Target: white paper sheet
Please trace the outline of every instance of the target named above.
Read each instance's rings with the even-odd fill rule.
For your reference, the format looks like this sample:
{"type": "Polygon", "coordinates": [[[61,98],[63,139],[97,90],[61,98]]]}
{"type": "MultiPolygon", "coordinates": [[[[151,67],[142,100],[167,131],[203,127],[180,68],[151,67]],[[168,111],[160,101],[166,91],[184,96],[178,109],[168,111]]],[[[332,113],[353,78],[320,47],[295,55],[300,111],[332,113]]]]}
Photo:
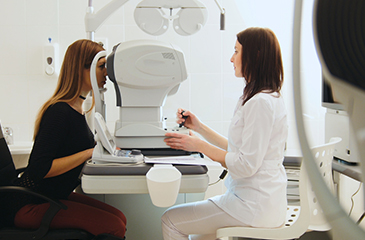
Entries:
{"type": "Polygon", "coordinates": [[[157,157],[151,158],[145,157],[144,159],[145,163],[152,163],[171,164],[192,165],[207,165],[208,161],[204,159],[199,157],[199,158],[191,156],[175,156],[173,157],[157,157]]]}

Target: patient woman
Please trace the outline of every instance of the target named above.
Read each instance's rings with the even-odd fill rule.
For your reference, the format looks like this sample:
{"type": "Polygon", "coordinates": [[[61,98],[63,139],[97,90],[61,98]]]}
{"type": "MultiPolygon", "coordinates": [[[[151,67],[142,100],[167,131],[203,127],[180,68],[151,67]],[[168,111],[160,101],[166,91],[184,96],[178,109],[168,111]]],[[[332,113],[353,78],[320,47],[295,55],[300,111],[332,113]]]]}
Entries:
{"type": "MultiPolygon", "coordinates": [[[[28,166],[21,178],[18,185],[33,189],[50,197],[58,199],[67,206],[67,210],[60,210],[54,218],[51,224],[51,228],[74,228],[83,229],[95,235],[106,233],[112,239],[120,239],[124,237],[126,229],[126,218],[122,212],[106,204],[72,191],[79,185],[79,176],[86,160],[91,159],[95,143],[94,137],[87,124],[82,106],[85,98],[92,89],[90,78],[90,69],[93,58],[99,52],[105,50],[98,44],[89,40],[78,40],[69,46],[65,55],[56,90],[53,95],[42,107],[36,120],[34,135],[34,145],[30,157],[28,166]]],[[[41,220],[49,205],[38,199],[23,196],[19,201],[18,208],[14,218],[15,226],[23,228],[35,228],[39,227],[41,220]]],[[[105,84],[107,75],[105,66],[106,60],[104,56],[98,60],[96,68],[97,81],[100,88],[105,84]]]]}
{"type": "Polygon", "coordinates": [[[213,197],[207,200],[175,206],[167,210],[162,217],[163,236],[165,240],[173,240],[194,239],[216,239],[216,230],[223,227],[232,226],[243,226],[273,228],[280,227],[285,221],[287,204],[286,197],[286,174],[283,166],[284,148],[288,132],[286,112],[283,99],[280,93],[283,81],[283,68],[280,48],[277,38],[271,30],[263,28],[249,28],[237,34],[237,39],[231,61],[234,67],[236,77],[243,78],[245,85],[242,95],[238,101],[229,127],[228,140],[215,132],[202,123],[193,113],[179,109],[177,114],[179,123],[185,122],[185,126],[203,136],[207,141],[201,140],[190,131],[190,135],[184,135],[176,133],[167,133],[166,144],[172,148],[201,152],[214,161],[218,162],[230,172],[225,182],[227,189],[225,194],[213,197]],[[188,116],[186,120],[181,117],[188,116]]]}

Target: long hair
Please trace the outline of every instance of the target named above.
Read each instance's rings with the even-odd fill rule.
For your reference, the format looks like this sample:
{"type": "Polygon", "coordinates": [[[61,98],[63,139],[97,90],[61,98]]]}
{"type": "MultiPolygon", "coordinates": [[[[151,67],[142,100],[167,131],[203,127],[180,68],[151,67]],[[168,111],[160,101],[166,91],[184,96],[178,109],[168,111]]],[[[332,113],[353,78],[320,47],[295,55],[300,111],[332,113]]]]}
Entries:
{"type": "MultiPolygon", "coordinates": [[[[80,96],[84,79],[84,69],[90,69],[93,59],[97,53],[104,50],[102,46],[97,43],[90,40],[82,39],[75,42],[69,46],[66,52],[61,68],[57,86],[55,91],[51,98],[47,101],[45,103],[41,108],[36,119],[34,132],[33,139],[37,136],[42,118],[46,110],[51,106],[58,102],[66,102],[68,103],[73,101],[80,96]]],[[[94,98],[93,100],[93,105],[89,111],[93,108],[94,104],[94,98]]]]}
{"type": "Polygon", "coordinates": [[[275,34],[270,29],[264,28],[249,28],[237,34],[237,40],[242,46],[242,67],[241,72],[246,81],[246,85],[243,92],[243,105],[256,94],[263,91],[270,93],[277,92],[280,97],[280,91],[282,87],[284,74],[280,46],[275,34]]]}

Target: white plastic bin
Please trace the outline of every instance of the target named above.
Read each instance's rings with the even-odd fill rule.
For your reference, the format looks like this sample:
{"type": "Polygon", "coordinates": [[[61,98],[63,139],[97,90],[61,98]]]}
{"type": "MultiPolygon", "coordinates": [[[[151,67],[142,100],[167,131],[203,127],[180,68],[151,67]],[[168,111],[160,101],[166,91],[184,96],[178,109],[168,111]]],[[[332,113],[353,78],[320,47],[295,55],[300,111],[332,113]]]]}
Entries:
{"type": "Polygon", "coordinates": [[[178,170],[170,164],[167,165],[163,164],[155,164],[147,173],[146,175],[149,194],[153,204],[158,207],[168,207],[174,205],[176,201],[179,192],[181,180],[181,174],[179,170],[178,170]]]}

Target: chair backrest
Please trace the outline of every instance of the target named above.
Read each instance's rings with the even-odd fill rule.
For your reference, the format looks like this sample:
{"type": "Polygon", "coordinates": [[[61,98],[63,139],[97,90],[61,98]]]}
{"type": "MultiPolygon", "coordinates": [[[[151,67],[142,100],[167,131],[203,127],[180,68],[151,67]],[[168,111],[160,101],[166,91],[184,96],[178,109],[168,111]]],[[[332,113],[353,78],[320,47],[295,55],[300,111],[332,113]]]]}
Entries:
{"type": "MultiPolygon", "coordinates": [[[[331,138],[329,142],[325,144],[311,148],[313,154],[317,164],[319,171],[323,177],[328,187],[334,195],[334,186],[332,174],[332,165],[333,157],[335,149],[335,145],[341,141],[342,139],[338,137],[334,138],[331,138]]],[[[310,221],[308,229],[312,230],[321,231],[327,231],[331,229],[331,227],[328,222],[325,218],[323,211],[312,188],[310,183],[308,182],[309,189],[308,193],[310,216],[310,221]]]]}
{"type": "MultiPolygon", "coordinates": [[[[322,208],[321,208],[312,188],[307,172],[304,162],[303,161],[300,168],[299,179],[300,207],[297,213],[291,218],[294,220],[292,224],[288,223],[285,227],[290,227],[294,230],[298,232],[309,229],[319,231],[327,231],[331,229],[330,225],[328,223],[325,218],[322,208]]],[[[317,163],[318,168],[321,174],[324,178],[327,185],[331,190],[334,194],[334,187],[332,175],[332,163],[335,146],[338,143],[343,139],[337,137],[331,139],[328,143],[318,146],[312,147],[312,151],[317,163]]],[[[291,215],[286,218],[290,221],[291,215]]]]}
{"type": "Polygon", "coordinates": [[[5,186],[12,185],[12,181],[17,177],[16,171],[10,151],[3,135],[2,129],[0,124],[0,186],[5,186]]]}
{"type": "MultiPolygon", "coordinates": [[[[287,229],[288,235],[285,235],[285,237],[290,238],[298,238],[307,231],[310,220],[310,202],[309,204],[310,199],[308,193],[310,189],[310,184],[308,176],[306,170],[305,165],[302,160],[299,175],[299,190],[300,204],[300,208],[294,208],[295,213],[291,216],[287,216],[287,221],[284,228],[290,228],[287,229]]],[[[291,215],[292,213],[289,208],[287,214],[291,215]]]]}

